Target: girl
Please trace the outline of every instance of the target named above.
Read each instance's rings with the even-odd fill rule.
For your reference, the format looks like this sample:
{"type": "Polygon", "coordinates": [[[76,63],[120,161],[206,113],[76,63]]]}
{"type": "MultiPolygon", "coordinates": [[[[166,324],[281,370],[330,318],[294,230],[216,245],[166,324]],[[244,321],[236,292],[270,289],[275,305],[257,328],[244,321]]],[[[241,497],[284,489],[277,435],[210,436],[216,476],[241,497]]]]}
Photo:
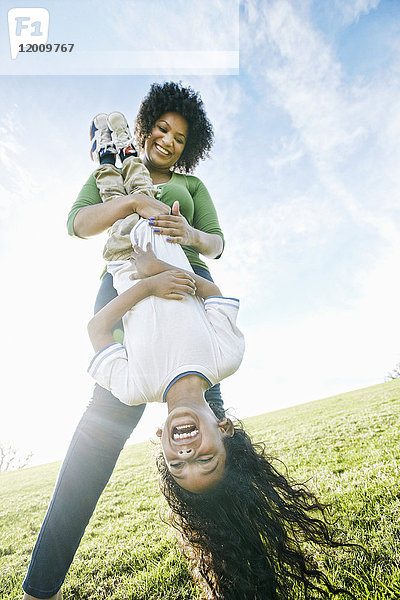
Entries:
{"type": "Polygon", "coordinates": [[[95,316],[89,324],[89,333],[95,350],[99,350],[88,369],[96,380],[127,404],[155,400],[168,402],[168,416],[163,429],[157,432],[161,440],[162,451],[157,462],[160,475],[160,487],[171,509],[171,522],[182,534],[183,550],[212,599],[237,600],[284,600],[315,597],[311,593],[320,592],[323,596],[342,593],[352,598],[351,593],[332,585],[311,554],[304,549],[304,542],[325,549],[351,545],[338,540],[325,518],[326,507],[303,486],[294,486],[273,467],[262,446],[253,444],[243,429],[234,425],[221,408],[211,410],[203,396],[208,387],[238,369],[244,348],[243,339],[236,325],[237,300],[223,297],[216,285],[195,275],[191,270],[179,246],[169,246],[164,239],[156,236],[146,220],[141,220],[131,233],[134,250],[132,260],[109,266],[120,295],[95,316]],[[122,316],[126,335],[125,348],[113,342],[111,332],[114,321],[122,316]]]}

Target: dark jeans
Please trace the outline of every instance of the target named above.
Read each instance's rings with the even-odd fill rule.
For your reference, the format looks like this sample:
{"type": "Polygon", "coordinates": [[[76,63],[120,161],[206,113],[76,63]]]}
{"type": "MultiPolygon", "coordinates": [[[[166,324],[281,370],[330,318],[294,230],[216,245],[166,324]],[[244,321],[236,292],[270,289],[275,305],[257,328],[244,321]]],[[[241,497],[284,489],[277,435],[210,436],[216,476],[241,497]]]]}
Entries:
{"type": "MultiPolygon", "coordinates": [[[[120,402],[109,392],[96,384],[92,399],[78,425],[60,470],[53,495],[33,552],[30,565],[23,586],[25,592],[39,599],[46,599],[56,594],[64,580],[84,532],[99,498],[111,475],[121,450],[142,416],[146,404],[135,406],[128,406],[120,402]]],[[[95,305],[95,313],[116,295],[111,275],[107,274],[103,279],[95,305]]],[[[206,399],[212,405],[222,406],[219,384],[206,392],[206,399]]],[[[211,280],[208,270],[195,268],[196,273],[211,280]]]]}

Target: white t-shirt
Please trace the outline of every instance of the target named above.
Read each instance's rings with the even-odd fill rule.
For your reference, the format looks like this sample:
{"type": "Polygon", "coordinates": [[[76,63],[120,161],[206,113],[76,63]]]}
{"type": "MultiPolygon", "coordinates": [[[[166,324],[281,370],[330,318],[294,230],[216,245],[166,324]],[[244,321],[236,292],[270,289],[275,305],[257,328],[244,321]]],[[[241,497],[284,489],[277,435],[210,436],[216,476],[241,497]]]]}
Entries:
{"type": "MultiPolygon", "coordinates": [[[[163,402],[170,386],[178,379],[186,374],[195,373],[203,377],[210,387],[236,371],[241,363],[244,351],[244,337],[235,324],[239,303],[238,299],[221,297],[209,297],[204,302],[201,298],[187,295],[186,300],[180,301],[164,299],[152,296],[138,303],[123,318],[125,334],[124,345],[114,343],[99,351],[91,361],[88,372],[101,386],[109,390],[123,403],[133,405],[154,401],[163,402]]],[[[132,243],[145,249],[149,240],[157,257],[180,268],[192,270],[180,246],[166,242],[165,237],[154,233],[146,220],[141,219],[131,233],[132,243]]],[[[128,278],[134,269],[130,261],[109,264],[108,269],[113,275],[115,287],[119,294],[136,283],[128,278]]]]}

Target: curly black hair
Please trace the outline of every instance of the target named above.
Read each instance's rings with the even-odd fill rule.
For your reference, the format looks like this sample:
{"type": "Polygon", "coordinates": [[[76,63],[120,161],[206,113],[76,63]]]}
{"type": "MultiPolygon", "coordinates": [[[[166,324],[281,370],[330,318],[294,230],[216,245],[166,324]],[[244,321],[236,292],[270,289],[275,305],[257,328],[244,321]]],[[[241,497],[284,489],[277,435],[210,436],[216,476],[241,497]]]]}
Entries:
{"type": "Polygon", "coordinates": [[[316,547],[325,551],[334,548],[359,546],[341,540],[328,518],[328,506],[320,502],[315,495],[304,486],[291,483],[272,464],[273,459],[267,456],[263,444],[254,444],[241,426],[235,425],[234,435],[224,439],[227,456],[223,480],[207,493],[195,494],[184,490],[173,480],[161,452],[157,458],[160,488],[170,508],[169,522],[181,533],[183,552],[190,562],[194,575],[205,587],[213,600],[295,600],[319,597],[342,593],[355,600],[350,591],[334,586],[315,559],[312,550],[316,547]]]}
{"type": "Polygon", "coordinates": [[[184,150],[175,166],[175,170],[186,173],[191,172],[200,160],[208,156],[214,139],[213,128],[206,114],[203,103],[198,92],[189,87],[183,87],[181,83],[167,82],[162,84],[152,83],[150,90],[141,103],[135,125],[135,134],[139,147],[144,148],[146,138],[150,135],[157,120],[163,113],[174,112],[185,118],[188,124],[188,136],[184,150]]]}

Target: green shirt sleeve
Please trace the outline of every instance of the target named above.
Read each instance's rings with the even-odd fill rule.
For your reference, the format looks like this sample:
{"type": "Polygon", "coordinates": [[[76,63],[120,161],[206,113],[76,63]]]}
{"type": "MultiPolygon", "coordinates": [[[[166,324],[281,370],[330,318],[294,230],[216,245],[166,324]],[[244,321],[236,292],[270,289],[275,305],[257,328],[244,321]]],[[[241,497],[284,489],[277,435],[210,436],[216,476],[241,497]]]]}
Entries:
{"type": "Polygon", "coordinates": [[[68,234],[75,237],[78,237],[74,230],[74,220],[76,215],[82,207],[98,204],[102,202],[98,190],[94,176],[92,174],[82,188],[77,198],[69,211],[67,222],[67,226],[68,234]]]}
{"type": "MultiPolygon", "coordinates": [[[[219,235],[222,238],[224,250],[225,241],[218,219],[217,213],[208,190],[201,180],[194,176],[187,176],[188,182],[188,187],[194,203],[194,215],[192,224],[194,228],[206,233],[219,235]]],[[[220,257],[223,251],[216,259],[220,257]]]]}

